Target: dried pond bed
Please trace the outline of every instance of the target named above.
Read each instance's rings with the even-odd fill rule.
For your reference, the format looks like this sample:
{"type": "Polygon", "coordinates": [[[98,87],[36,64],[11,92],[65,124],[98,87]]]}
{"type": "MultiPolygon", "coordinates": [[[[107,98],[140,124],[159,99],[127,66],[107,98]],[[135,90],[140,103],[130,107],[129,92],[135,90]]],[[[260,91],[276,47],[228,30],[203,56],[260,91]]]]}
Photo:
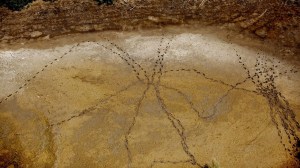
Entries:
{"type": "Polygon", "coordinates": [[[32,42],[12,48],[8,46],[0,52],[1,66],[0,115],[1,123],[1,158],[5,159],[2,165],[14,165],[22,167],[184,167],[203,167],[207,165],[218,164],[222,167],[295,167],[298,163],[296,158],[298,149],[300,97],[299,89],[299,66],[277,58],[269,53],[222,40],[210,34],[196,30],[170,28],[159,30],[153,30],[138,32],[109,32],[66,36],[44,41],[32,42]]]}

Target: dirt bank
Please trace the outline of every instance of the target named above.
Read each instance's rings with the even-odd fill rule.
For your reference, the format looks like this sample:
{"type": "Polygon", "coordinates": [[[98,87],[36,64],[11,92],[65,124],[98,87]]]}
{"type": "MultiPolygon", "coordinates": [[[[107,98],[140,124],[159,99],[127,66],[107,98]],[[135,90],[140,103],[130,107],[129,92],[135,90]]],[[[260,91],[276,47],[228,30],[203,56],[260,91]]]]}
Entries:
{"type": "Polygon", "coordinates": [[[111,30],[132,30],[152,28],[157,28],[166,25],[198,24],[203,25],[218,25],[234,31],[252,38],[256,38],[280,47],[279,53],[285,57],[299,57],[300,35],[299,29],[300,19],[300,8],[297,4],[285,3],[281,0],[239,1],[232,0],[222,1],[192,1],[170,0],[130,1],[126,2],[115,1],[114,5],[109,6],[105,5],[98,6],[96,2],[91,0],[58,0],[53,2],[36,1],[26,9],[19,12],[13,12],[4,8],[0,8],[0,38],[2,42],[7,42],[12,43],[21,39],[43,38],[47,38],[60,35],[81,32],[85,32],[111,30]]]}

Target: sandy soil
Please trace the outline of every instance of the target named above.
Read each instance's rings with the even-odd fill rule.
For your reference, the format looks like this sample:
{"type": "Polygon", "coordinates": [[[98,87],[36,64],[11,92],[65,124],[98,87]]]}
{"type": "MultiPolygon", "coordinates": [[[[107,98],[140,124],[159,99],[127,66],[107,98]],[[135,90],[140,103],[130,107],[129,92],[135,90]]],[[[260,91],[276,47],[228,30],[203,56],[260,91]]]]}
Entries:
{"type": "Polygon", "coordinates": [[[299,64],[279,59],[263,48],[253,47],[251,43],[241,45],[218,37],[206,31],[183,28],[167,28],[137,32],[109,32],[72,35],[43,40],[12,46],[5,46],[0,52],[0,119],[0,163],[2,167],[13,165],[17,167],[120,167],[186,168],[211,166],[212,167],[257,167],[262,168],[297,167],[298,162],[296,158],[298,148],[300,100],[300,85],[299,64]]]}

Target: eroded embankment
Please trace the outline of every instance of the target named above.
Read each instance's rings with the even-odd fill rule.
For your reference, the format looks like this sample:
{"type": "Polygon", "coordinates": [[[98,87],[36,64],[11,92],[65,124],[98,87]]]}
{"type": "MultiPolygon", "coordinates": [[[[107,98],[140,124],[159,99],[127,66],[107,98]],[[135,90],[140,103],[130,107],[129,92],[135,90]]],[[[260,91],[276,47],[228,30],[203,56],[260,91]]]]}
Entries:
{"type": "Polygon", "coordinates": [[[112,30],[135,30],[151,28],[158,28],[167,25],[197,24],[204,25],[218,25],[234,31],[246,36],[259,39],[273,43],[288,50],[280,51],[282,55],[295,53],[293,54],[299,59],[300,30],[299,26],[300,20],[300,8],[298,4],[289,3],[293,1],[273,0],[260,0],[238,1],[234,0],[218,1],[206,1],[158,0],[152,0],[142,1],[136,0],[126,1],[118,0],[114,1],[114,5],[104,5],[98,6],[95,0],[57,0],[54,2],[45,2],[37,0],[27,8],[19,12],[13,12],[1,7],[0,10],[0,36],[1,42],[7,43],[13,43],[22,39],[49,38],[60,35],[69,34],[80,32],[86,32],[112,30]]]}

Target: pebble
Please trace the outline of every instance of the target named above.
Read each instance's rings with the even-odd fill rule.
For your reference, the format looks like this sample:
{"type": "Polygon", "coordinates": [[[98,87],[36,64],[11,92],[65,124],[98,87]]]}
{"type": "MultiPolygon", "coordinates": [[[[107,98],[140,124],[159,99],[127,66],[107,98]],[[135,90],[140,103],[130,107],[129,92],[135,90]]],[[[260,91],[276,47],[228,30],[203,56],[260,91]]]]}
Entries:
{"type": "Polygon", "coordinates": [[[148,16],[148,20],[158,23],[156,22],[159,22],[159,18],[152,16],[148,16]]]}
{"type": "Polygon", "coordinates": [[[30,33],[30,36],[33,38],[41,36],[43,33],[39,31],[34,31],[30,33]]]}
{"type": "Polygon", "coordinates": [[[266,27],[264,27],[255,31],[255,34],[263,38],[265,38],[267,35],[267,31],[266,27]]]}

